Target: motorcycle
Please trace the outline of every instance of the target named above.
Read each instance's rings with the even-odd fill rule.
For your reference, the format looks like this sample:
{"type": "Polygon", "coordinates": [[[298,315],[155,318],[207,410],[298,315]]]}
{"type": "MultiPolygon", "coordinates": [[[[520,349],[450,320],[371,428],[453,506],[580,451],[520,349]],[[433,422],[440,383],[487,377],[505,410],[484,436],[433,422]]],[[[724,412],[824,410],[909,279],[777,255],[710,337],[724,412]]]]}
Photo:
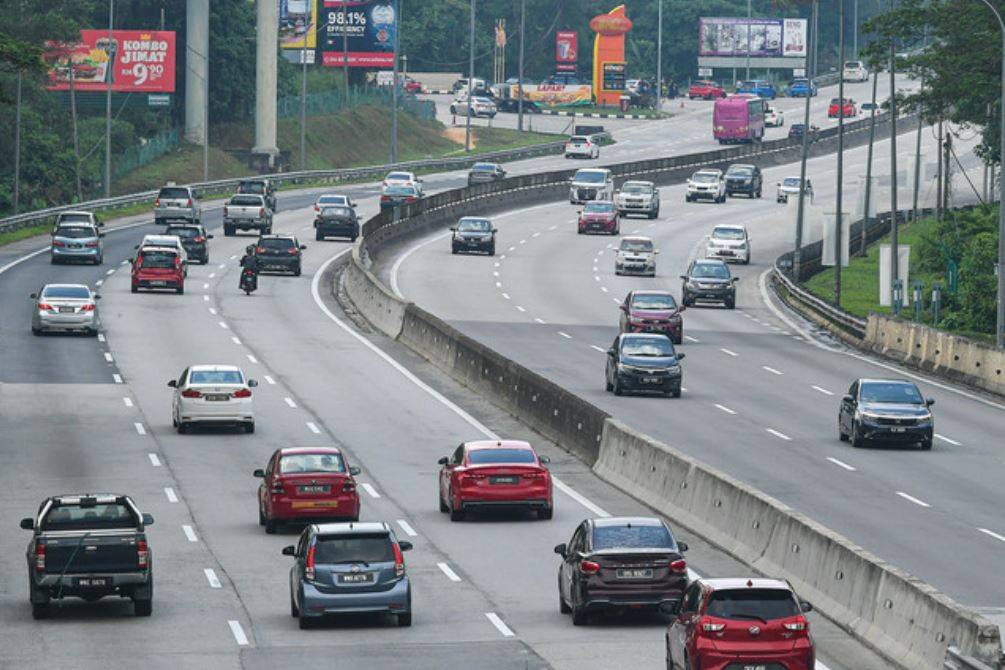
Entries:
{"type": "Polygon", "coordinates": [[[248,268],[242,270],[239,288],[245,291],[246,295],[249,295],[257,289],[257,272],[248,268]]]}

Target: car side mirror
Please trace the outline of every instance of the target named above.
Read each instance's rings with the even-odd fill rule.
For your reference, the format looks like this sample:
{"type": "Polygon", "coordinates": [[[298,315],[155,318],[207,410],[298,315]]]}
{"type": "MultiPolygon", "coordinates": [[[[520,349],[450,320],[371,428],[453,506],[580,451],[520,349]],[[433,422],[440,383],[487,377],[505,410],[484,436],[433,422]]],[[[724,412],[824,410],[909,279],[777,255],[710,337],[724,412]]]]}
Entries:
{"type": "Polygon", "coordinates": [[[854,397],[851,395],[844,395],[842,399],[842,401],[846,403],[853,404],[854,402],[854,397]]]}
{"type": "Polygon", "coordinates": [[[34,520],[31,518],[22,518],[19,525],[21,529],[28,530],[34,530],[34,520]]]}
{"type": "Polygon", "coordinates": [[[456,232],[457,228],[456,226],[452,226],[451,228],[450,226],[450,231],[455,232],[456,232]]]}
{"type": "Polygon", "coordinates": [[[103,297],[99,294],[95,294],[93,297],[93,300],[99,300],[103,297]]]}
{"type": "Polygon", "coordinates": [[[564,543],[555,546],[553,552],[565,558],[567,554],[567,545],[564,543]]]}
{"type": "Polygon", "coordinates": [[[361,469],[360,468],[355,466],[351,466],[349,469],[349,474],[353,476],[357,476],[361,473],[361,469]]]}
{"type": "Polygon", "coordinates": [[[307,249],[307,245],[303,245],[303,244],[299,246],[300,251],[301,250],[305,250],[307,249]]]}
{"type": "Polygon", "coordinates": [[[581,216],[583,212],[582,210],[578,210],[576,214],[581,216]]]}
{"type": "Polygon", "coordinates": [[[781,182],[776,182],[776,186],[780,187],[781,186],[781,182]]]}
{"type": "Polygon", "coordinates": [[[106,234],[102,232],[98,234],[99,239],[100,238],[104,238],[106,235],[106,234]]]}
{"type": "Polygon", "coordinates": [[[253,472],[253,477],[260,478],[265,478],[265,473],[264,469],[255,469],[253,472]]]}
{"type": "Polygon", "coordinates": [[[551,462],[551,458],[545,455],[540,455],[539,458],[540,463],[545,464],[547,464],[551,462]]]}
{"type": "Polygon", "coordinates": [[[661,252],[658,249],[653,251],[654,255],[657,255],[661,252]]]}
{"type": "Polygon", "coordinates": [[[689,546],[687,542],[681,541],[679,542],[678,543],[678,548],[679,552],[683,553],[688,551],[689,550],[689,546]]]}
{"type": "Polygon", "coordinates": [[[402,552],[409,551],[413,549],[413,544],[409,541],[402,540],[398,542],[399,547],[402,552]]]}
{"type": "Polygon", "coordinates": [[[147,513],[143,513],[142,516],[143,526],[149,526],[154,524],[154,518],[151,514],[147,513]]]}
{"type": "Polygon", "coordinates": [[[732,277],[731,280],[731,282],[735,283],[739,281],[741,279],[738,277],[732,277]]]}
{"type": "Polygon", "coordinates": [[[286,556],[295,556],[295,545],[289,545],[282,548],[282,554],[286,556]]]}
{"type": "Polygon", "coordinates": [[[682,305],[684,304],[679,304],[677,308],[677,311],[680,312],[686,311],[686,306],[682,305]]]}
{"type": "Polygon", "coordinates": [[[167,381],[167,386],[173,388],[177,388],[177,381],[173,379],[168,382],[167,381]]]}
{"type": "Polygon", "coordinates": [[[214,235],[212,234],[207,234],[206,237],[206,239],[214,239],[214,235]]]}
{"type": "Polygon", "coordinates": [[[450,462],[448,457],[440,457],[442,458],[438,459],[437,463],[441,465],[446,465],[450,462]]]}
{"type": "Polygon", "coordinates": [[[32,299],[37,299],[38,296],[37,293],[31,293],[29,297],[32,299]]]}
{"type": "Polygon", "coordinates": [[[679,278],[686,281],[688,280],[688,276],[686,275],[680,275],[679,278]]]}
{"type": "Polygon", "coordinates": [[[813,606],[810,602],[806,601],[800,601],[800,607],[803,612],[810,612],[814,610],[813,606]]]}
{"type": "Polygon", "coordinates": [[[498,229],[497,228],[493,228],[492,231],[493,234],[498,233],[498,229]]]}
{"type": "Polygon", "coordinates": [[[678,361],[683,360],[686,356],[687,355],[683,352],[679,352],[675,354],[675,356],[678,361]]]}
{"type": "Polygon", "coordinates": [[[925,402],[926,406],[930,407],[934,405],[935,403],[935,399],[933,398],[927,398],[925,402]]]}
{"type": "Polygon", "coordinates": [[[140,247],[140,245],[134,245],[134,247],[133,248],[138,250],[140,247]]]}
{"type": "Polygon", "coordinates": [[[619,305],[619,310],[623,312],[628,312],[628,308],[627,305],[623,304],[619,305]]]}
{"type": "Polygon", "coordinates": [[[615,356],[616,352],[616,350],[612,347],[607,350],[607,355],[611,357],[615,356]]]}

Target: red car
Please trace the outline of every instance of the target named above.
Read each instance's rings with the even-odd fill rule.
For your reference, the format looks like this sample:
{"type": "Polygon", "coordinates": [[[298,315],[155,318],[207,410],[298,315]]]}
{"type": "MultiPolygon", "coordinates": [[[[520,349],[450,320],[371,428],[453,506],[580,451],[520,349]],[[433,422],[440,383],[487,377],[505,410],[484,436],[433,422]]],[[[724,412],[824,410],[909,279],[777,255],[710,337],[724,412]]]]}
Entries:
{"type": "Polygon", "coordinates": [[[692,83],[689,88],[688,95],[690,99],[702,98],[708,100],[716,98],[724,98],[727,94],[725,90],[716,82],[708,80],[699,80],[692,83]]]}
{"type": "Polygon", "coordinates": [[[423,88],[421,83],[410,78],[405,77],[404,90],[409,93],[416,94],[423,93],[423,88]]]}
{"type": "Polygon", "coordinates": [[[173,289],[180,294],[184,293],[185,267],[177,249],[172,247],[143,247],[138,252],[136,257],[131,260],[132,265],[131,278],[131,293],[137,293],[140,288],[149,289],[173,289]]]}
{"type": "Polygon", "coordinates": [[[462,521],[466,512],[491,508],[521,508],[536,511],[538,519],[551,519],[553,515],[553,492],[550,472],[545,466],[550,460],[545,456],[538,456],[530,444],[522,441],[508,440],[504,441],[477,441],[460,444],[450,457],[443,457],[437,462],[442,466],[439,475],[439,504],[441,512],[449,512],[452,521],[462,521]]]}
{"type": "Polygon", "coordinates": [[[845,97],[842,106],[842,99],[835,98],[830,101],[828,112],[828,118],[837,118],[842,114],[841,109],[843,105],[843,114],[845,118],[855,117],[857,114],[856,104],[854,100],[845,97]]]}
{"type": "Polygon", "coordinates": [[[800,670],[815,667],[815,650],[805,613],[813,609],[809,603],[799,601],[788,583],[783,580],[759,579],[703,579],[692,582],[677,607],[665,635],[667,670],[699,668],[703,670],[724,670],[736,668],[769,668],[781,670],[800,670]]]}
{"type": "Polygon", "coordinates": [[[358,521],[360,510],[360,501],[354,476],[359,474],[359,468],[348,467],[339,449],[332,447],[296,447],[275,450],[266,468],[254,470],[254,476],[264,479],[258,490],[259,523],[264,526],[267,533],[274,533],[279,523],[335,520],[358,521]]]}
{"type": "Polygon", "coordinates": [[[620,217],[617,209],[613,202],[607,201],[591,201],[586,203],[584,207],[578,214],[578,223],[577,234],[584,234],[590,232],[601,232],[617,236],[620,232],[620,217]]]}
{"type": "Polygon", "coordinates": [[[676,344],[681,344],[683,337],[683,325],[681,313],[685,307],[678,305],[672,293],[662,290],[636,290],[628,293],[620,308],[622,313],[619,322],[620,332],[662,333],[668,336],[676,344]]]}

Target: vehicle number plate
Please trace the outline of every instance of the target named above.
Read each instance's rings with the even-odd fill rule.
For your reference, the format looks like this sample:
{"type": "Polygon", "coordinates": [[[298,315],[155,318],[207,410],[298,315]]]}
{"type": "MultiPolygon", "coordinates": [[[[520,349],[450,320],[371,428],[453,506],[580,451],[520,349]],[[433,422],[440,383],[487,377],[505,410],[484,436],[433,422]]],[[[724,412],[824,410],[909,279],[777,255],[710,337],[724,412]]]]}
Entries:
{"type": "Polygon", "coordinates": [[[203,397],[208,401],[226,401],[230,398],[229,394],[207,394],[203,397]]]}
{"type": "Polygon", "coordinates": [[[373,581],[373,573],[347,573],[345,574],[339,574],[338,582],[342,583],[368,583],[373,581]]]}
{"type": "Polygon", "coordinates": [[[642,380],[643,383],[657,383],[661,380],[657,377],[643,377],[642,380]]]}
{"type": "Polygon", "coordinates": [[[302,493],[309,494],[330,493],[330,486],[326,485],[304,485],[298,487],[301,494],[302,493]]]}
{"type": "Polygon", "coordinates": [[[75,310],[75,308],[71,306],[63,306],[59,307],[59,312],[62,313],[73,313],[75,310]]]}
{"type": "Polygon", "coordinates": [[[109,582],[108,578],[102,577],[81,577],[76,579],[76,585],[79,587],[104,587],[108,586],[109,582]]]}
{"type": "Polygon", "coordinates": [[[892,426],[891,431],[895,433],[902,433],[906,432],[906,428],[904,427],[893,427],[892,426]]]}
{"type": "Polygon", "coordinates": [[[155,280],[150,282],[150,285],[155,286],[164,286],[168,283],[165,281],[159,280],[155,280]]]}
{"type": "Polygon", "coordinates": [[[519,476],[498,476],[490,478],[490,483],[495,484],[515,484],[519,483],[519,476]]]}
{"type": "Polygon", "coordinates": [[[744,665],[742,670],[766,670],[766,666],[764,665],[744,665]]]}
{"type": "Polygon", "coordinates": [[[629,579],[652,578],[653,574],[652,569],[646,568],[634,568],[630,569],[617,569],[617,577],[620,579],[629,579]]]}

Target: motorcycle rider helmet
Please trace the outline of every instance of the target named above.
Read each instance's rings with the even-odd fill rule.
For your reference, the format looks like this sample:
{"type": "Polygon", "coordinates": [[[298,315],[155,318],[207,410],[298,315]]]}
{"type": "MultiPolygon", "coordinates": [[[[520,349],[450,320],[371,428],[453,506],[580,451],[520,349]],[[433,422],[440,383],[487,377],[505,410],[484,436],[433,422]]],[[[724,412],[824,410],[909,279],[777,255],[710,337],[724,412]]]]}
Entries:
{"type": "Polygon", "coordinates": [[[255,246],[253,245],[248,245],[245,249],[246,254],[249,255],[253,255],[255,250],[255,246]]]}

